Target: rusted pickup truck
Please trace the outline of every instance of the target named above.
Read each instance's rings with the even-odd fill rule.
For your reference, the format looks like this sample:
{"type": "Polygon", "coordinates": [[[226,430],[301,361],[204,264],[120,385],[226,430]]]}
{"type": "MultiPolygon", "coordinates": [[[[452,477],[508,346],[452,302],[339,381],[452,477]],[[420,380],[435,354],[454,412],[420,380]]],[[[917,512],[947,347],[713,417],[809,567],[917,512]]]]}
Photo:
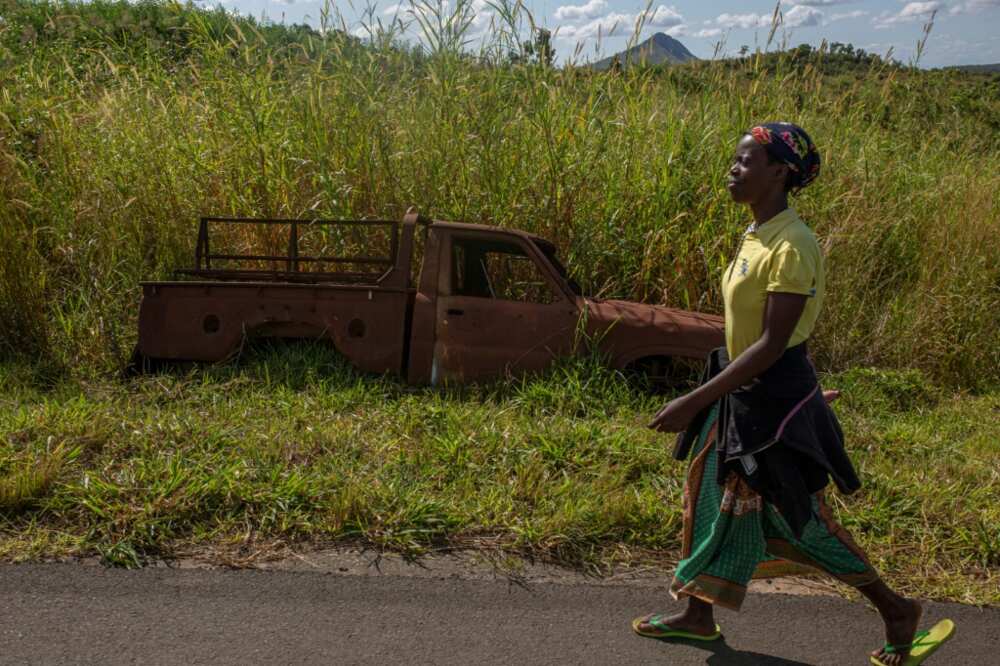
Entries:
{"type": "Polygon", "coordinates": [[[642,373],[654,382],[664,381],[673,357],[700,358],[724,341],[721,317],[652,305],[585,297],[558,260],[554,245],[542,238],[518,230],[432,220],[410,212],[402,221],[280,220],[201,218],[194,268],[177,271],[177,281],[142,282],[137,359],[146,365],[164,361],[220,361],[234,356],[249,337],[326,339],[358,369],[373,373],[393,373],[414,384],[473,381],[545,369],[557,357],[578,353],[580,336],[596,342],[602,355],[613,367],[642,373]]]}

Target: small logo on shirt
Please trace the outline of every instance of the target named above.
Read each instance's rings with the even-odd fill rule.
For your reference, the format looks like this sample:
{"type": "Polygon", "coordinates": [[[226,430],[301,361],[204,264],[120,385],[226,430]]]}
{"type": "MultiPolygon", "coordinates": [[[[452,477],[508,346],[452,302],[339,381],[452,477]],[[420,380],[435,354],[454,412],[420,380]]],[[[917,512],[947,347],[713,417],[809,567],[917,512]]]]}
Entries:
{"type": "Polygon", "coordinates": [[[740,263],[739,272],[740,276],[746,276],[748,272],[749,266],[749,262],[747,258],[742,258],[740,263]]]}

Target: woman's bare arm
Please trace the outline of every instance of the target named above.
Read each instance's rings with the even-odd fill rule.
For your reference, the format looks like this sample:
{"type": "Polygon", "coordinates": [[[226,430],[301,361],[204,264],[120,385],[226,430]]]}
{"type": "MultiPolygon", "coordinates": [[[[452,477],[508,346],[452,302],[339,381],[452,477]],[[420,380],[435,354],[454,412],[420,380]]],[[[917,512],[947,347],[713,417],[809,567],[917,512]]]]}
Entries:
{"type": "Polygon", "coordinates": [[[803,294],[768,293],[761,337],[734,360],[721,372],[708,382],[689,393],[672,401],[657,413],[649,427],[662,432],[678,432],[684,429],[700,410],[716,401],[724,395],[748,383],[771,367],[783,354],[805,307],[808,297],[803,294]]]}

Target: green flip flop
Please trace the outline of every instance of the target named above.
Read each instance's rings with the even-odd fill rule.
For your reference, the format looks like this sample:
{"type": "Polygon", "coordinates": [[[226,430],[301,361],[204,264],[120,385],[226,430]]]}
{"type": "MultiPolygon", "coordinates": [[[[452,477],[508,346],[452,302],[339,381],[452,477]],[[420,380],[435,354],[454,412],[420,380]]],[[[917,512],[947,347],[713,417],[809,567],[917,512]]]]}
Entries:
{"type": "Polygon", "coordinates": [[[712,641],[721,637],[721,629],[717,623],[713,634],[704,635],[672,628],[664,622],[663,616],[658,614],[652,614],[632,620],[632,629],[640,636],[659,639],[684,639],[704,641],[712,641]],[[643,623],[651,626],[653,630],[640,628],[643,623]]]}
{"type": "MultiPolygon", "coordinates": [[[[944,619],[935,624],[930,630],[917,632],[912,643],[908,645],[894,645],[886,643],[883,649],[885,653],[894,653],[909,647],[910,653],[903,662],[903,666],[916,666],[920,664],[930,656],[944,643],[951,638],[955,630],[955,626],[952,620],[944,619]]],[[[870,662],[875,666],[885,666],[884,662],[874,656],[870,656],[870,662]]]]}

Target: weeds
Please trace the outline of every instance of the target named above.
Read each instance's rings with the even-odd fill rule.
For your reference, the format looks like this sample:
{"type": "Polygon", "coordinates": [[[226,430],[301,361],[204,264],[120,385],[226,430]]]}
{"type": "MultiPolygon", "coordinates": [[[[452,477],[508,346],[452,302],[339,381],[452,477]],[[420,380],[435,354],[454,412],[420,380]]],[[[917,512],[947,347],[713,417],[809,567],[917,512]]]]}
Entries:
{"type": "Polygon", "coordinates": [[[37,459],[15,464],[12,470],[0,477],[0,514],[13,516],[34,506],[49,492],[66,463],[75,457],[77,451],[69,451],[61,444],[48,452],[44,453],[37,459]]]}
{"type": "Polygon", "coordinates": [[[0,349],[7,357],[28,355],[87,377],[120,368],[135,339],[139,279],[160,278],[192,261],[196,218],[203,214],[398,218],[410,204],[439,217],[522,228],[556,240],[572,272],[588,292],[718,312],[718,275],[728,261],[746,213],[730,203],[722,185],[733,144],[751,123],[768,118],[793,118],[808,128],[823,151],[824,173],[795,203],[822,238],[829,264],[829,295],[814,347],[823,368],[844,369],[853,365],[920,369],[939,382],[982,389],[1000,380],[1000,248],[997,244],[1000,96],[987,77],[902,68],[880,59],[864,58],[854,71],[824,74],[825,51],[758,54],[744,59],[601,75],[573,65],[560,69],[509,55],[520,43],[516,31],[531,20],[512,4],[478,54],[469,52],[466,9],[420,14],[430,50],[400,44],[397,25],[373,25],[370,43],[332,29],[338,18],[327,13],[323,30],[265,24],[170,3],[89,3],[84,5],[5,0],[0,79],[0,349]]]}
{"type": "MultiPolygon", "coordinates": [[[[591,367],[585,359],[531,379],[441,391],[406,387],[392,380],[358,376],[323,345],[297,345],[287,349],[253,347],[241,364],[148,376],[126,384],[63,379],[44,392],[33,387],[34,377],[14,366],[0,365],[0,472],[6,507],[17,496],[17,510],[0,510],[1,558],[95,553],[110,563],[132,567],[198,546],[237,547],[241,544],[352,542],[414,555],[440,548],[486,547],[574,566],[598,569],[611,561],[672,560],[679,545],[683,467],[669,456],[671,440],[644,427],[663,400],[636,392],[623,376],[591,367]],[[48,438],[67,447],[46,458],[48,438]]],[[[864,485],[857,495],[835,498],[843,519],[893,583],[925,596],[996,603],[999,519],[992,500],[1000,480],[1000,433],[990,415],[1000,408],[996,395],[973,397],[930,391],[916,372],[856,371],[824,378],[824,385],[845,391],[837,408],[864,485]]]]}

